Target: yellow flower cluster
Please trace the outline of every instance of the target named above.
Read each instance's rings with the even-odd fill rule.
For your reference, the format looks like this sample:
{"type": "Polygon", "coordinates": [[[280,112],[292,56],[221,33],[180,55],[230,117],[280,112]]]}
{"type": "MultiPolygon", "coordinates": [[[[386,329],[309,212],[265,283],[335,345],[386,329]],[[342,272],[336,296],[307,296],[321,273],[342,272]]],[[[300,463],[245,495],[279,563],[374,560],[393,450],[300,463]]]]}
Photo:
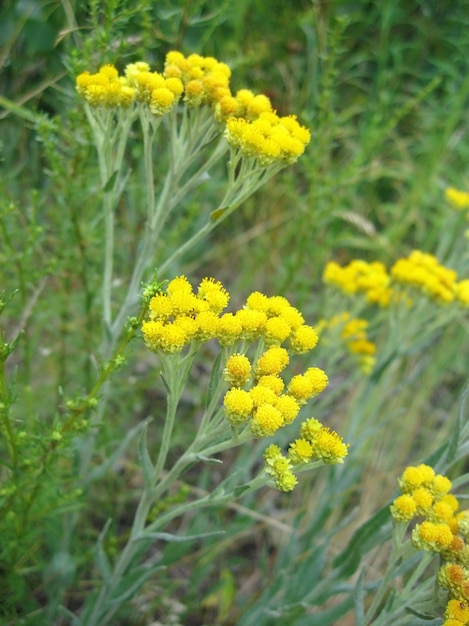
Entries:
{"type": "Polygon", "coordinates": [[[394,284],[416,289],[433,300],[441,304],[451,303],[456,299],[455,290],[457,278],[457,272],[442,265],[438,261],[433,255],[416,250],[411,253],[408,258],[398,259],[391,269],[391,274],[394,284]]]}
{"type": "Polygon", "coordinates": [[[362,318],[351,318],[349,313],[345,312],[334,316],[330,320],[322,319],[316,328],[317,332],[324,337],[324,333],[328,331],[333,331],[338,328],[340,331],[340,337],[344,342],[350,354],[356,357],[361,370],[365,375],[370,374],[375,364],[376,344],[369,340],[367,333],[369,322],[362,318]]]}
{"type": "MultiPolygon", "coordinates": [[[[262,340],[265,345],[273,349],[285,343],[290,351],[296,353],[304,353],[313,349],[317,344],[318,336],[315,330],[305,323],[302,314],[284,298],[277,296],[269,297],[259,292],[252,293],[242,308],[234,313],[223,313],[231,298],[221,283],[211,278],[204,278],[198,286],[196,294],[185,276],[180,276],[169,282],[166,288],[155,295],[149,300],[148,317],[142,324],[142,330],[145,341],[150,350],[167,354],[174,354],[180,352],[194,341],[200,342],[215,339],[224,347],[233,346],[237,342],[262,340]]],[[[279,365],[268,350],[258,362],[265,363],[264,368],[267,375],[279,365]]],[[[236,367],[233,372],[236,381],[237,372],[236,367]]],[[[281,352],[289,353],[282,347],[281,352]]]]}
{"type": "Polygon", "coordinates": [[[391,298],[390,278],[386,269],[385,265],[379,262],[373,262],[369,263],[362,260],[353,260],[347,266],[342,267],[334,261],[327,263],[323,275],[323,279],[326,284],[330,284],[339,288],[348,295],[363,294],[368,302],[372,304],[377,304],[381,306],[388,306],[391,298]]]}
{"type": "Polygon", "coordinates": [[[137,102],[147,105],[154,115],[161,116],[169,112],[181,98],[191,108],[207,105],[218,123],[225,125],[225,137],[232,148],[243,156],[256,158],[261,166],[266,167],[276,162],[293,163],[303,153],[310,140],[310,133],[308,129],[300,125],[295,116],[280,116],[276,114],[268,97],[243,88],[233,94],[230,87],[231,70],[228,66],[212,57],[204,57],[194,53],[186,57],[181,52],[171,51],[166,56],[163,72],[151,71],[147,62],[128,63],[121,77],[114,65],[105,65],[96,73],[84,72],[76,77],[77,92],[93,107],[128,107],[137,102]]]}
{"type": "MultiPolygon", "coordinates": [[[[303,405],[323,391],[328,386],[328,376],[319,367],[309,367],[303,374],[295,374],[288,380],[281,376],[290,361],[291,355],[309,352],[317,345],[318,335],[314,328],[306,324],[302,315],[286,298],[279,296],[269,297],[257,291],[251,293],[242,307],[233,313],[223,313],[231,297],[223,286],[212,278],[203,278],[195,292],[185,276],[179,276],[168,283],[166,289],[161,289],[149,299],[147,319],[142,323],[142,331],[145,342],[149,349],[162,355],[175,355],[190,345],[215,339],[228,351],[222,375],[228,386],[223,401],[224,414],[231,426],[250,430],[254,437],[269,437],[294,421],[303,405]],[[249,358],[245,352],[252,344],[256,344],[254,358],[249,358]]],[[[269,471],[275,478],[277,486],[284,491],[292,489],[296,483],[296,478],[288,473],[292,465],[317,460],[327,463],[343,462],[348,447],[335,432],[323,427],[317,420],[310,419],[303,423],[299,439],[291,444],[287,463],[274,463],[269,471]]]]}
{"type": "Polygon", "coordinates": [[[324,282],[340,289],[348,295],[363,294],[369,303],[387,307],[393,302],[404,300],[411,307],[412,301],[408,294],[401,292],[408,289],[415,290],[439,304],[456,303],[465,307],[469,307],[469,280],[457,281],[457,272],[440,264],[433,255],[415,249],[407,258],[398,259],[388,272],[386,268],[382,263],[376,262],[369,263],[362,260],[353,260],[347,265],[343,267],[334,262],[329,262],[326,266],[323,276],[324,282]]]}
{"type": "Polygon", "coordinates": [[[262,166],[267,166],[277,161],[282,161],[288,163],[293,163],[301,156],[310,140],[310,131],[299,124],[295,116],[279,116],[271,110],[261,113],[257,119],[250,121],[242,117],[232,117],[227,120],[225,135],[231,147],[240,150],[243,156],[256,158],[262,166]]]}
{"type": "Polygon", "coordinates": [[[319,460],[326,464],[342,463],[348,452],[348,446],[336,432],[324,427],[316,418],[309,418],[302,423],[300,429],[300,437],[291,443],[286,457],[282,452],[279,446],[272,444],[264,451],[265,471],[274,478],[276,486],[279,490],[286,492],[293,490],[298,482],[293,470],[295,466],[319,460]]]}
{"type": "Polygon", "coordinates": [[[465,210],[469,209],[469,193],[457,189],[452,187],[450,187],[445,190],[445,196],[451,206],[458,210],[465,210]]]}
{"type": "Polygon", "coordinates": [[[416,517],[423,518],[421,522],[416,524],[412,532],[412,542],[417,548],[438,554],[442,561],[438,576],[438,584],[449,591],[450,599],[446,608],[444,626],[463,626],[469,623],[469,593],[469,509],[458,513],[459,503],[456,497],[450,493],[452,485],[448,478],[440,474],[436,474],[432,467],[423,464],[407,467],[399,480],[400,487],[402,494],[396,498],[390,508],[394,520],[399,523],[408,523],[416,517]]]}

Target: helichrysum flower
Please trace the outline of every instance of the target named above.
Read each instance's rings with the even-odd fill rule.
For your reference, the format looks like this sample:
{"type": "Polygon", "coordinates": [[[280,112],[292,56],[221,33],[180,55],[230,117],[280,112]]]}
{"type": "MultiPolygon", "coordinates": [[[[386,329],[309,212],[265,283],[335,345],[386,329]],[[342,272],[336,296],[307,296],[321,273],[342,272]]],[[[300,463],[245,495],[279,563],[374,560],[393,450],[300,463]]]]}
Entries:
{"type": "Polygon", "coordinates": [[[399,522],[407,522],[411,520],[417,513],[417,504],[412,496],[408,494],[402,494],[396,498],[390,508],[393,519],[399,522]]]}
{"type": "Polygon", "coordinates": [[[256,409],[251,421],[251,429],[254,436],[259,437],[266,437],[274,435],[277,430],[283,426],[284,422],[283,417],[279,410],[270,404],[262,404],[256,409]]]}
{"type": "Polygon", "coordinates": [[[295,398],[296,401],[301,405],[305,404],[311,398],[313,394],[313,384],[311,380],[305,375],[299,375],[293,376],[288,385],[288,393],[295,398]]]}
{"type": "Polygon", "coordinates": [[[273,346],[266,350],[258,359],[256,363],[255,372],[256,376],[260,377],[264,375],[278,375],[285,369],[289,362],[289,356],[286,349],[278,346],[273,346]]]}
{"type": "Polygon", "coordinates": [[[462,624],[467,624],[469,621],[469,605],[456,599],[449,599],[445,612],[445,618],[455,620],[462,624]]]}
{"type": "Polygon", "coordinates": [[[224,398],[224,404],[226,419],[233,425],[239,425],[246,421],[252,413],[253,407],[253,402],[251,396],[247,391],[234,387],[227,391],[224,398]]]}
{"type": "Polygon", "coordinates": [[[220,281],[216,281],[212,278],[204,278],[201,282],[198,288],[197,297],[206,302],[210,310],[218,314],[228,305],[230,296],[220,281]]]}
{"type": "Polygon", "coordinates": [[[293,352],[301,354],[310,351],[317,345],[319,337],[317,331],[311,326],[303,324],[294,329],[289,338],[290,347],[293,352]]]}
{"type": "Polygon", "coordinates": [[[329,383],[328,377],[326,373],[321,369],[317,367],[311,367],[306,370],[304,375],[312,385],[312,397],[318,396],[321,392],[325,390],[329,383]]]}
{"type": "Polygon", "coordinates": [[[241,309],[236,311],[235,315],[241,323],[242,329],[241,337],[249,341],[256,340],[264,331],[267,320],[267,315],[265,312],[247,309],[241,309]]]}
{"type": "Polygon", "coordinates": [[[280,376],[276,375],[264,375],[259,378],[257,382],[258,386],[270,388],[278,397],[281,394],[284,388],[285,384],[283,380],[280,376]]]}
{"type": "Polygon", "coordinates": [[[455,209],[460,210],[469,209],[469,193],[457,189],[453,187],[448,187],[445,191],[445,197],[449,202],[455,209]]]}
{"type": "Polygon", "coordinates": [[[266,345],[281,345],[290,335],[291,331],[291,327],[280,315],[267,320],[264,331],[265,335],[265,341],[266,345]]]}
{"type": "Polygon", "coordinates": [[[236,353],[230,356],[227,361],[224,371],[224,378],[230,385],[234,386],[243,387],[249,381],[251,374],[251,364],[248,358],[243,354],[236,353]]]}
{"type": "Polygon", "coordinates": [[[418,487],[412,491],[412,496],[417,506],[417,511],[419,515],[428,515],[430,512],[434,501],[432,493],[428,489],[424,487],[418,487]]]}
{"type": "Polygon", "coordinates": [[[456,284],[457,274],[454,270],[447,268],[439,263],[435,256],[415,249],[407,258],[398,259],[391,269],[391,273],[394,283],[401,284],[418,290],[423,294],[441,304],[447,304],[454,301],[454,289],[456,284]]]}
{"type": "Polygon", "coordinates": [[[323,274],[324,283],[333,285],[339,288],[345,293],[351,295],[359,293],[363,294],[368,302],[385,307],[389,305],[391,299],[390,278],[385,266],[379,262],[375,262],[369,263],[362,260],[353,260],[347,266],[342,267],[335,262],[331,262],[327,263],[323,274]]]}
{"type": "Polygon", "coordinates": [[[261,166],[268,166],[276,162],[292,163],[296,161],[303,152],[310,139],[310,132],[298,123],[295,116],[280,117],[269,111],[265,111],[256,119],[252,121],[242,117],[232,117],[227,120],[225,136],[233,149],[238,150],[246,157],[256,158],[261,166]]]}
{"type": "Polygon", "coordinates": [[[313,447],[308,440],[303,438],[299,438],[290,444],[288,452],[288,456],[293,464],[308,463],[314,455],[313,447]]]}
{"type": "Polygon", "coordinates": [[[275,392],[270,388],[262,385],[257,384],[251,388],[249,392],[253,401],[255,408],[259,407],[265,404],[275,405],[277,400],[277,396],[275,392]]]}
{"type": "Polygon", "coordinates": [[[229,346],[236,342],[240,337],[242,333],[242,325],[239,319],[232,313],[224,313],[218,320],[218,328],[216,333],[216,337],[222,346],[229,346]]]}
{"type": "Polygon", "coordinates": [[[343,463],[343,460],[348,453],[348,444],[344,443],[342,438],[334,431],[328,428],[323,427],[317,434],[313,442],[311,442],[315,453],[324,462],[328,464],[343,463]]]}
{"type": "Polygon", "coordinates": [[[283,417],[285,424],[290,424],[294,421],[298,414],[300,410],[300,406],[296,399],[292,395],[285,394],[278,397],[275,401],[275,407],[279,410],[283,417]]]}

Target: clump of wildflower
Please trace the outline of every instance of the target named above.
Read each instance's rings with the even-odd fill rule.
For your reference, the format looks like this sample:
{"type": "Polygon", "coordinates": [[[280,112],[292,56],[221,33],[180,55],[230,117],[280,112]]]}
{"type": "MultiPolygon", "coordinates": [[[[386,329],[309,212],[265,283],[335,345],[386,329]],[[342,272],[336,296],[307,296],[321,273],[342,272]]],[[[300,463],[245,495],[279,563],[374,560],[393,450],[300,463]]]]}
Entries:
{"type": "Polygon", "coordinates": [[[271,111],[265,111],[252,121],[243,117],[229,117],[226,123],[225,137],[233,150],[238,151],[245,157],[257,159],[260,165],[266,167],[276,162],[293,163],[301,156],[310,140],[310,131],[299,124],[295,116],[280,117],[271,111]]]}
{"type": "Polygon", "coordinates": [[[108,108],[119,107],[128,107],[132,105],[136,98],[136,90],[126,80],[119,76],[117,69],[112,65],[108,64],[101,67],[97,73],[92,73],[86,71],[77,76],[76,81],[77,92],[93,107],[103,106],[108,108]]]}
{"type": "MultiPolygon", "coordinates": [[[[268,297],[260,292],[251,293],[242,308],[234,313],[223,312],[231,297],[221,283],[211,278],[204,278],[195,291],[185,276],[178,276],[148,298],[148,318],[141,324],[144,341],[151,350],[162,355],[175,355],[194,342],[203,342],[217,339],[225,351],[233,350],[231,354],[227,354],[223,370],[223,378],[228,386],[223,401],[224,414],[227,421],[234,428],[248,429],[253,437],[265,438],[274,436],[277,431],[294,422],[303,406],[312,398],[324,391],[328,384],[327,374],[319,367],[308,367],[304,373],[285,378],[284,373],[292,354],[312,350],[316,345],[318,338],[316,331],[306,324],[300,312],[292,306],[286,298],[279,296],[268,297]],[[249,344],[257,344],[256,356],[252,359],[246,354],[249,344]],[[288,339],[285,347],[279,345],[288,339]]],[[[291,468],[295,465],[313,460],[326,464],[343,462],[348,447],[336,433],[312,419],[303,423],[299,437],[290,446],[287,457],[276,457],[268,467],[279,489],[286,491],[293,489],[297,481],[291,468]]]]}
{"type": "Polygon", "coordinates": [[[367,302],[387,307],[394,303],[404,302],[409,307],[413,305],[411,294],[416,291],[441,305],[450,304],[455,302],[465,307],[469,306],[469,280],[456,281],[458,277],[456,271],[443,265],[432,255],[415,249],[408,257],[398,259],[388,272],[384,265],[378,262],[368,263],[362,260],[353,260],[347,265],[343,267],[334,262],[327,263],[323,276],[324,282],[339,289],[348,295],[364,294],[367,302]]]}
{"type": "Polygon", "coordinates": [[[389,306],[391,298],[390,277],[383,263],[377,262],[369,263],[363,260],[353,260],[347,266],[342,267],[334,261],[327,263],[323,275],[324,282],[339,288],[348,295],[363,294],[369,303],[376,304],[385,307],[389,306]]]}
{"type": "Polygon", "coordinates": [[[467,624],[469,620],[469,586],[469,550],[465,543],[464,524],[463,520],[469,517],[467,512],[458,513],[459,503],[456,497],[450,493],[451,481],[445,476],[436,473],[430,465],[408,466],[398,480],[402,493],[394,501],[390,508],[394,522],[407,524],[416,518],[422,519],[412,530],[412,543],[416,548],[435,553],[442,561],[437,580],[438,584],[449,592],[449,600],[445,612],[446,626],[452,626],[456,623],[467,624]]]}
{"type": "Polygon", "coordinates": [[[394,283],[414,288],[430,298],[441,304],[447,304],[454,301],[454,289],[456,284],[457,274],[454,270],[447,268],[439,263],[435,256],[415,249],[407,258],[398,259],[391,269],[391,274],[394,283]]]}

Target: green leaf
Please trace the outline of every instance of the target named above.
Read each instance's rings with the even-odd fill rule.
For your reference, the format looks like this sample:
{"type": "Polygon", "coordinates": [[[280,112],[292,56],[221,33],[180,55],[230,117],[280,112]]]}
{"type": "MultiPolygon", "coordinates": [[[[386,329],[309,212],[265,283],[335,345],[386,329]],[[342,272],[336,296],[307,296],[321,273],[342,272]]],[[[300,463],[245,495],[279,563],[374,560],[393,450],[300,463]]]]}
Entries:
{"type": "Polygon", "coordinates": [[[141,467],[146,488],[150,490],[153,486],[154,466],[149,455],[147,441],[147,432],[150,419],[144,425],[139,434],[138,449],[138,454],[139,462],[141,467]]]}
{"type": "Polygon", "coordinates": [[[214,458],[212,457],[208,457],[202,454],[196,454],[195,457],[198,460],[208,464],[223,464],[223,462],[219,459],[214,458]]]}
{"type": "Polygon", "coordinates": [[[115,170],[105,184],[103,188],[103,192],[107,193],[113,189],[116,179],[118,175],[118,170],[115,170]]]}
{"type": "Polygon", "coordinates": [[[59,604],[58,609],[59,615],[66,617],[70,620],[70,626],[83,626],[81,619],[80,619],[73,613],[68,609],[65,607],[59,604]]]}
{"type": "Polygon", "coordinates": [[[356,571],[360,564],[362,557],[376,547],[391,539],[391,527],[392,523],[388,505],[379,511],[356,531],[346,549],[335,559],[333,564],[340,572],[339,576],[349,577],[356,571]]]}
{"type": "Polygon", "coordinates": [[[87,485],[100,478],[115,465],[117,461],[123,454],[126,448],[131,442],[147,424],[149,420],[147,419],[141,422],[136,426],[128,431],[118,447],[112,455],[103,463],[95,468],[89,475],[86,481],[87,485]]]}
{"type": "Polygon", "coordinates": [[[220,364],[222,356],[221,350],[217,355],[212,368],[210,379],[208,386],[206,402],[206,408],[210,406],[210,405],[218,387],[220,379],[220,364]]]}
{"type": "Polygon", "coordinates": [[[215,531],[211,532],[191,535],[176,535],[169,533],[161,532],[151,533],[147,533],[143,532],[133,537],[132,541],[142,541],[151,539],[156,541],[157,540],[161,540],[169,542],[182,542],[205,538],[220,535],[224,535],[226,531],[215,531]]]}
{"type": "Polygon", "coordinates": [[[110,526],[113,520],[108,519],[96,542],[94,550],[95,560],[98,567],[102,576],[103,580],[105,584],[111,579],[112,575],[112,568],[106,553],[103,545],[105,537],[110,526]]]}

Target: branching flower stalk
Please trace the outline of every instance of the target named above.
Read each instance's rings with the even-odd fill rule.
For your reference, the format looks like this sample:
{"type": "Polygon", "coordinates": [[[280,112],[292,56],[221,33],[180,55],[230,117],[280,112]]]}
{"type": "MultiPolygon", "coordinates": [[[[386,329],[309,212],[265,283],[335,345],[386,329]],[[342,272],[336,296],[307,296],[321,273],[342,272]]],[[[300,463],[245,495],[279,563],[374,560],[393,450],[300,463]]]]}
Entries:
{"type": "MultiPolygon", "coordinates": [[[[260,475],[249,478],[245,484],[233,487],[233,477],[226,477],[226,489],[219,485],[213,493],[175,507],[154,519],[149,516],[153,506],[167,495],[188,469],[196,463],[221,463],[214,455],[249,442],[256,438],[270,438],[280,429],[294,421],[302,405],[325,389],[328,377],[318,368],[309,368],[304,375],[294,375],[288,383],[279,375],[289,362],[289,354],[309,352],[317,345],[317,335],[313,328],[305,324],[302,315],[284,298],[276,296],[270,298],[257,292],[250,295],[244,307],[234,313],[223,313],[230,296],[220,283],[210,278],[202,279],[196,294],[184,276],[171,280],[165,289],[157,282],[145,288],[148,316],[141,324],[146,345],[159,356],[162,377],[167,393],[167,404],[159,450],[154,463],[147,439],[147,429],[142,429],[139,444],[139,456],[144,485],[136,510],[129,538],[113,566],[104,568],[107,573],[100,591],[88,605],[82,618],[83,626],[105,626],[118,609],[121,590],[126,587],[126,580],[134,580],[143,554],[155,540],[170,540],[171,536],[165,529],[170,521],[189,511],[232,502],[242,493],[273,483],[282,491],[291,491],[298,481],[294,473],[326,464],[343,462],[348,447],[334,431],[324,427],[314,418],[307,419],[300,425],[300,437],[290,444],[288,455],[284,456],[279,446],[271,443],[265,451],[265,468],[260,475]],[[220,343],[220,354],[214,361],[205,411],[194,431],[191,443],[166,467],[173,444],[173,433],[181,397],[201,345],[214,339],[220,343]],[[280,346],[287,341],[288,349],[280,346]]],[[[147,564],[151,571],[142,570],[142,582],[159,566],[147,564]]]]}

